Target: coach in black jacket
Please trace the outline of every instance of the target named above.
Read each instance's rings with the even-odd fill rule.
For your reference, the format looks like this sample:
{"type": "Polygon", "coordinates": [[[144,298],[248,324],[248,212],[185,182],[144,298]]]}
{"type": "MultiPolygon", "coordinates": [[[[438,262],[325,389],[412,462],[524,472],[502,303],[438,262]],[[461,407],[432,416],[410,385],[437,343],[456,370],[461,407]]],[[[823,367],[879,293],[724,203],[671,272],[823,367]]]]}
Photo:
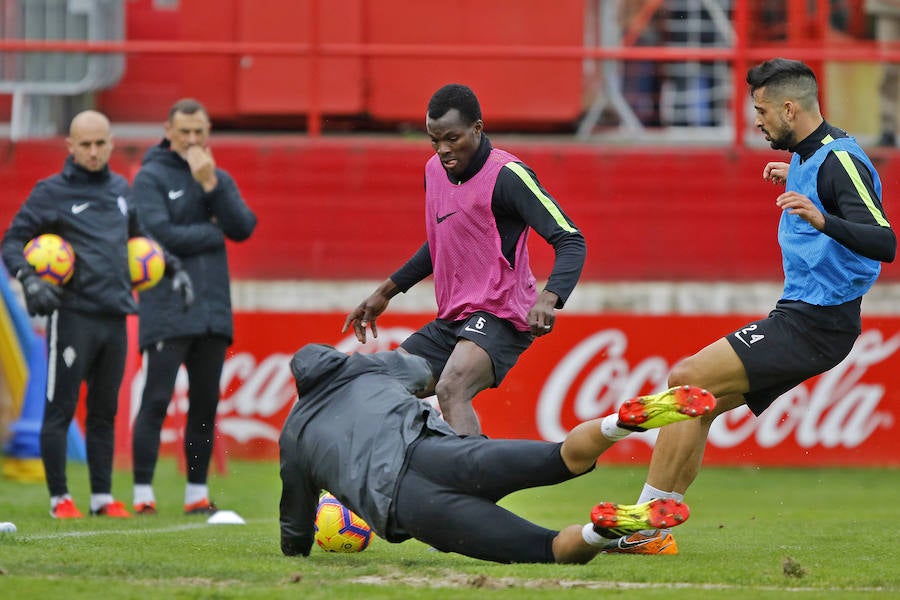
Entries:
{"type": "Polygon", "coordinates": [[[133,427],[134,509],[146,515],[156,512],[152,481],[159,450],[160,433],[180,365],[185,364],[189,380],[189,405],[184,440],[187,469],[185,512],[207,514],[215,511],[207,490],[207,475],[212,449],[216,411],[219,399],[219,382],[226,352],[233,338],[230,284],[225,240],[243,241],[251,235],[257,219],[244,202],[232,177],[216,166],[207,144],[211,125],[205,108],[196,100],[179,100],[170,110],[162,143],[149,149],[133,182],[133,198],[150,233],[180,258],[194,283],[196,302],[186,313],[178,309],[177,299],[165,285],[140,293],[140,345],[147,355],[147,377],[139,411],[133,427]]]}
{"type": "MultiPolygon", "coordinates": [[[[48,315],[48,374],[47,397],[41,431],[41,453],[51,500],[51,515],[57,518],[78,518],[82,516],[69,495],[65,471],[67,434],[78,401],[81,382],[87,381],[86,445],[91,487],[91,513],[116,517],[129,517],[122,503],[113,501],[111,490],[114,438],[114,420],[127,351],[126,315],[136,312],[127,258],[127,238],[147,235],[128,201],[130,193],[128,182],[107,167],[113,144],[108,118],[96,111],[84,111],[73,118],[67,143],[69,155],[61,172],[37,183],[13,220],[2,241],[2,255],[7,268],[22,283],[29,314],[48,315]],[[43,281],[26,261],[22,249],[31,238],[44,233],[55,233],[69,242],[77,258],[72,279],[62,287],[43,281]]],[[[176,298],[179,305],[191,299],[190,281],[175,257],[167,254],[168,292],[176,298]]]]}

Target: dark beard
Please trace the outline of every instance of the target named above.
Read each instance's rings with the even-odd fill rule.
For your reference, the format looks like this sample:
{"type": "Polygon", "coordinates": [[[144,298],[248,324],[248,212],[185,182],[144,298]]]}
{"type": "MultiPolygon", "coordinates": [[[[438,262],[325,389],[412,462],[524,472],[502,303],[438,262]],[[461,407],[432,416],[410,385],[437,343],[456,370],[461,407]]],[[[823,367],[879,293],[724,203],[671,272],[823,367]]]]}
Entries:
{"type": "Polygon", "coordinates": [[[782,138],[778,139],[773,138],[770,142],[770,146],[772,149],[790,151],[793,146],[795,145],[794,134],[793,132],[787,132],[789,133],[782,138]]]}

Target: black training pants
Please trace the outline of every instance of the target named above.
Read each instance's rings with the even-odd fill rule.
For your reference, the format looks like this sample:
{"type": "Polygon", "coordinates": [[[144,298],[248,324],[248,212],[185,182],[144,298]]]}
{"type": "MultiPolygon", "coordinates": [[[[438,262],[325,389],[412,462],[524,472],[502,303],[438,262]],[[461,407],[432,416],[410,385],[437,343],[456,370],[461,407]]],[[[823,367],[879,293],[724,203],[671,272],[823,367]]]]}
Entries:
{"type": "Polygon", "coordinates": [[[82,381],[87,382],[85,437],[91,491],[94,495],[111,493],[111,486],[116,416],[119,392],[126,362],[127,342],[126,316],[96,316],[60,308],[50,316],[48,324],[48,362],[47,393],[40,437],[42,458],[48,487],[51,497],[68,493],[66,474],[67,435],[78,401],[82,381]]]}
{"type": "Polygon", "coordinates": [[[555,561],[551,544],[558,532],[535,524],[495,504],[507,494],[523,489],[560,483],[576,476],[568,470],[560,454],[561,444],[534,440],[485,439],[478,436],[463,437],[430,435],[417,442],[409,457],[408,467],[400,482],[394,502],[392,517],[402,530],[439,550],[458,553],[479,559],[507,563],[551,563],[555,561]]]}
{"type": "Polygon", "coordinates": [[[208,335],[168,339],[148,347],[145,351],[147,370],[140,408],[134,423],[133,434],[133,464],[135,484],[151,484],[158,458],[161,430],[173,392],[179,368],[184,363],[187,372],[189,384],[187,417],[184,435],[184,450],[186,459],[188,483],[206,484],[213,445],[215,418],[220,395],[219,384],[229,339],[222,336],[208,335]]]}

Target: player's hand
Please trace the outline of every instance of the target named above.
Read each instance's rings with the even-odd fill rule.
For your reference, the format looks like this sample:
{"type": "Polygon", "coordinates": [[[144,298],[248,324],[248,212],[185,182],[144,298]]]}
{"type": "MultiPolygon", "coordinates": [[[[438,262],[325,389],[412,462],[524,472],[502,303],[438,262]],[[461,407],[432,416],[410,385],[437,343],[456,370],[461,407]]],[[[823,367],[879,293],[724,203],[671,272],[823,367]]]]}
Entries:
{"type": "Polygon", "coordinates": [[[790,164],[783,162],[770,162],[765,165],[763,175],[763,180],[770,181],[774,184],[785,184],[789,169],[790,164]]]}
{"type": "Polygon", "coordinates": [[[62,292],[61,288],[44,280],[34,272],[25,276],[21,281],[25,297],[27,310],[30,316],[36,315],[45,316],[50,314],[60,307],[62,292]]]}
{"type": "Polygon", "coordinates": [[[209,192],[215,188],[218,182],[215,170],[215,162],[211,150],[197,145],[189,147],[185,154],[185,158],[190,168],[193,178],[203,187],[204,191],[209,192]]]}
{"type": "Polygon", "coordinates": [[[194,304],[194,292],[191,278],[185,270],[179,268],[173,275],[172,290],[181,296],[183,303],[183,308],[185,312],[194,304]]]}
{"type": "Polygon", "coordinates": [[[529,312],[527,316],[527,321],[530,327],[531,334],[536,337],[542,336],[551,332],[555,323],[555,307],[559,298],[555,293],[545,290],[544,289],[539,296],[535,304],[529,312]]]}
{"type": "Polygon", "coordinates": [[[823,214],[807,196],[792,191],[780,194],[776,200],[777,206],[790,214],[798,216],[809,223],[816,229],[820,231],[825,227],[825,218],[823,214]]]}
{"type": "Polygon", "coordinates": [[[373,293],[350,313],[347,317],[341,331],[343,334],[352,325],[357,340],[361,343],[366,343],[366,328],[369,327],[372,332],[373,338],[378,338],[376,320],[380,316],[388,306],[390,299],[383,295],[377,293],[373,293]]]}

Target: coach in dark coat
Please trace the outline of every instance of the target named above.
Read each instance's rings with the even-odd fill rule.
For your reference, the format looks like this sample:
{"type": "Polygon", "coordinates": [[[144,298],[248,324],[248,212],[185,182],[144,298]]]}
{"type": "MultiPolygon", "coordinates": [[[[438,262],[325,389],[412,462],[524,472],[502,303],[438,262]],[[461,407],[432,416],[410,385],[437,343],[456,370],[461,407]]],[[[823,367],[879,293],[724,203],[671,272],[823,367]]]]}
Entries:
{"type": "Polygon", "coordinates": [[[212,452],[216,412],[219,400],[219,384],[227,347],[233,342],[233,328],[226,240],[245,241],[256,226],[256,217],[243,200],[232,177],[216,165],[208,145],[210,126],[208,114],[199,101],[184,99],[173,105],[165,125],[166,137],[160,144],[148,150],[133,183],[133,198],[149,231],[180,259],[193,280],[196,300],[190,310],[182,311],[165,284],[140,293],[140,345],[147,358],[146,383],[134,427],[133,447],[135,511],[147,515],[157,511],[152,481],[158,455],[160,433],[181,364],[186,366],[189,382],[189,404],[184,436],[187,471],[184,510],[190,514],[215,512],[207,487],[208,468],[212,452]]]}

